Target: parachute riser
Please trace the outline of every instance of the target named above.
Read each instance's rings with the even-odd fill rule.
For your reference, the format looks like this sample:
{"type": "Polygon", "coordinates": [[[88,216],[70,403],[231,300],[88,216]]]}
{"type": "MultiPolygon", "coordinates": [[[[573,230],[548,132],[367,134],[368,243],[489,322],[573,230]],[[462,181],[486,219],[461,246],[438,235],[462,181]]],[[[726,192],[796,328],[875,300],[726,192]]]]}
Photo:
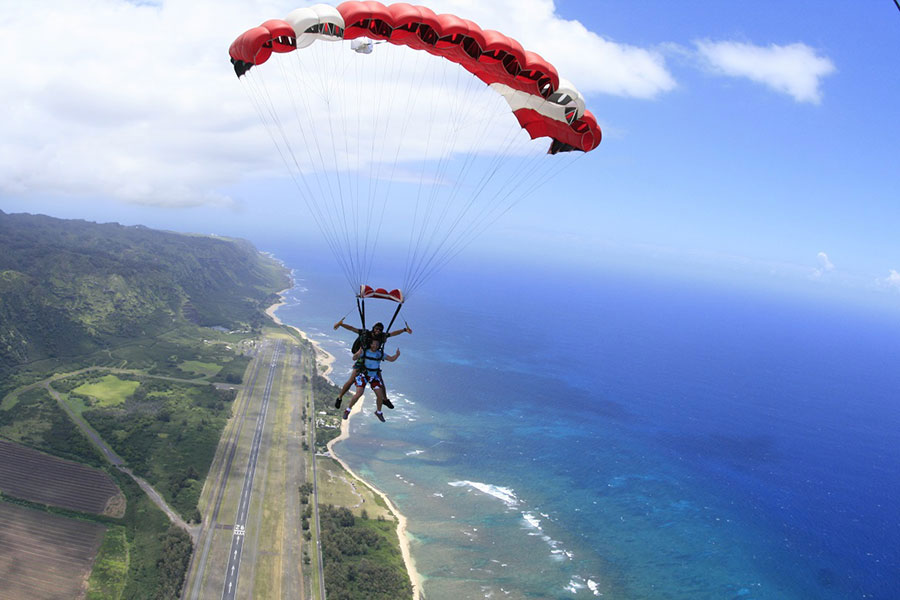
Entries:
{"type": "MultiPolygon", "coordinates": [[[[398,305],[385,331],[386,334],[389,333],[402,307],[403,303],[401,301],[398,305]]],[[[384,342],[382,342],[382,349],[384,345],[384,342]]]]}

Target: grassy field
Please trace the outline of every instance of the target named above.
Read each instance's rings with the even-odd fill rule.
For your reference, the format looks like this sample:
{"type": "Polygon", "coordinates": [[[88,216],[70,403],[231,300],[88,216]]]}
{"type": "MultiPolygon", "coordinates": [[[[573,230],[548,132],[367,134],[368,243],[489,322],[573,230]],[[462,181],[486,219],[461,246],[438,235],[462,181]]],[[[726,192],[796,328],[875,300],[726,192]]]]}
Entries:
{"type": "Polygon", "coordinates": [[[369,517],[375,519],[381,518],[390,521],[395,521],[393,514],[389,511],[381,497],[376,494],[365,484],[351,475],[336,461],[330,458],[318,457],[317,461],[318,475],[318,492],[320,504],[340,506],[348,508],[358,517],[365,510],[369,517]]]}
{"type": "Polygon", "coordinates": [[[111,407],[118,406],[124,403],[127,398],[133,394],[140,384],[139,382],[130,380],[124,380],[114,375],[110,374],[104,376],[95,383],[86,383],[72,390],[75,393],[91,397],[99,403],[95,406],[104,407],[111,407]]]}
{"type": "Polygon", "coordinates": [[[181,363],[178,367],[181,371],[192,373],[204,378],[208,378],[214,376],[222,369],[222,365],[209,362],[203,362],[195,360],[189,360],[181,363]]]}
{"type": "Polygon", "coordinates": [[[108,528],[95,561],[88,584],[87,600],[121,600],[127,581],[129,568],[129,547],[125,526],[114,526],[108,528]]]}

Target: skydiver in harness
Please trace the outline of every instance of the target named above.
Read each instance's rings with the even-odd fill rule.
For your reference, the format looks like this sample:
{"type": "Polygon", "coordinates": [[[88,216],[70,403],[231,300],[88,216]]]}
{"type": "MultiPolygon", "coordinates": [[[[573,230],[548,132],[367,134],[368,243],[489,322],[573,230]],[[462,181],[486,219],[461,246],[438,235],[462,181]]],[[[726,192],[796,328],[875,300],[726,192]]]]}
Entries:
{"type": "Polygon", "coordinates": [[[386,400],[386,396],[384,384],[381,374],[381,361],[394,362],[400,355],[399,347],[393,355],[385,355],[382,341],[375,337],[371,337],[368,348],[360,348],[353,356],[354,360],[362,361],[362,367],[354,379],[357,389],[343,413],[343,419],[348,419],[352,408],[362,396],[368,383],[376,395],[376,408],[375,415],[380,421],[385,422],[382,407],[386,400]]]}
{"type": "MultiPolygon", "coordinates": [[[[383,349],[386,339],[403,333],[412,333],[411,328],[407,325],[403,328],[384,334],[384,325],[380,322],[374,324],[371,331],[354,327],[345,323],[342,319],[333,326],[335,330],[342,327],[355,333],[359,336],[354,344],[354,352],[357,348],[365,350],[373,338],[379,342],[379,349],[383,349]]],[[[340,408],[343,397],[354,383],[359,375],[363,373],[363,358],[354,355],[355,361],[350,376],[343,386],[335,402],[335,408],[340,408]]],[[[395,408],[386,395],[381,402],[390,409],[395,408]]]]}

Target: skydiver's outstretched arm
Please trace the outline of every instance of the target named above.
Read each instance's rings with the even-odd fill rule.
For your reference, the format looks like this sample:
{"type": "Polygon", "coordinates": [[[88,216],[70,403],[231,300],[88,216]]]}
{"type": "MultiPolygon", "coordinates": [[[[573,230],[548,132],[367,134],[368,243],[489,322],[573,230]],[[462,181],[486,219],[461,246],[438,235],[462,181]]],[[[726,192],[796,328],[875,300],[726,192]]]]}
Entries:
{"type": "Polygon", "coordinates": [[[396,351],[393,355],[387,356],[389,355],[384,355],[384,360],[385,360],[389,362],[393,362],[399,357],[400,353],[400,349],[398,347],[396,351]]]}
{"type": "Polygon", "coordinates": [[[407,333],[411,334],[412,332],[411,328],[407,325],[406,327],[388,333],[386,337],[392,337],[403,333],[407,333]]]}
{"type": "Polygon", "coordinates": [[[341,320],[334,324],[333,328],[336,330],[338,327],[342,327],[355,333],[359,334],[361,330],[352,326],[348,325],[344,323],[342,318],[341,320]]]}

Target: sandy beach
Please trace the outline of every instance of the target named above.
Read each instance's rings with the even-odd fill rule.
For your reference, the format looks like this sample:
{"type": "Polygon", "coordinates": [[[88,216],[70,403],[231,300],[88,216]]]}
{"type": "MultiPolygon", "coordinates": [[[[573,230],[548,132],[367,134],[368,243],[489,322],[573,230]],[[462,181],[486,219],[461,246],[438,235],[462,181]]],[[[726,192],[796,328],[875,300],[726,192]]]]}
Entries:
{"type": "MultiPolygon", "coordinates": [[[[388,508],[398,521],[397,531],[401,552],[412,586],[414,600],[419,600],[421,596],[422,583],[420,574],[416,570],[414,561],[411,555],[409,540],[406,533],[407,529],[407,519],[396,507],[385,493],[378,489],[354,472],[340,456],[335,453],[333,446],[340,441],[349,438],[349,419],[342,422],[340,435],[329,442],[327,447],[332,457],[340,463],[345,470],[368,487],[383,499],[388,508]]],[[[275,314],[278,308],[286,303],[282,296],[290,287],[278,293],[282,300],[266,309],[266,314],[272,318],[277,324],[291,328],[316,348],[316,362],[325,367],[323,376],[329,377],[332,371],[335,357],[321,347],[318,343],[297,327],[283,323],[275,314]]],[[[363,403],[359,402],[353,409],[351,417],[361,411],[363,403]]]]}

